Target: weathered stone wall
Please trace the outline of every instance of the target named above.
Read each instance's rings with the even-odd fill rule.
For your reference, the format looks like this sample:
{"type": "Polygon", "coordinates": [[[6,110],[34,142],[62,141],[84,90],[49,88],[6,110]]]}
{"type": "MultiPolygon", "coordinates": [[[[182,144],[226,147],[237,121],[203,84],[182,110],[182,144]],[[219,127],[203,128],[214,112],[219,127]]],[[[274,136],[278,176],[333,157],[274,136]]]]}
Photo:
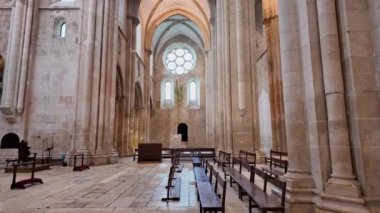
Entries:
{"type": "Polygon", "coordinates": [[[80,47],[79,40],[80,34],[81,14],[81,10],[52,10],[40,10],[39,14],[38,27],[36,35],[34,54],[34,59],[29,90],[29,128],[27,141],[28,140],[33,149],[42,150],[41,138],[49,137],[54,137],[54,152],[63,153],[70,151],[74,136],[74,127],[78,71],[79,53],[80,47]],[[54,37],[54,21],[60,17],[64,17],[67,22],[66,38],[54,37]]]}

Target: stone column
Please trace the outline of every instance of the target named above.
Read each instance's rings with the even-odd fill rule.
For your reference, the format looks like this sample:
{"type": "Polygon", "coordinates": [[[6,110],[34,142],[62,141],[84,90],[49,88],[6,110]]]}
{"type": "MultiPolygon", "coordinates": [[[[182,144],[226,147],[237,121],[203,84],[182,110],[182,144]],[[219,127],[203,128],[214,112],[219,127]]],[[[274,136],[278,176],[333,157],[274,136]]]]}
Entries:
{"type": "Polygon", "coordinates": [[[245,17],[244,16],[243,2],[242,0],[238,0],[237,2],[236,0],[236,23],[237,45],[237,61],[238,83],[238,101],[239,99],[238,106],[239,112],[241,117],[244,117],[246,113],[246,94],[245,90],[246,86],[245,79],[245,68],[246,70],[244,58],[245,60],[245,50],[246,40],[244,34],[244,26],[243,21],[245,17]]]}
{"type": "Polygon", "coordinates": [[[350,145],[346,115],[344,87],[341,63],[341,58],[337,25],[335,1],[325,0],[318,0],[317,2],[321,49],[323,72],[323,76],[327,109],[328,121],[328,127],[332,168],[332,174],[326,185],[326,192],[350,197],[359,197],[361,192],[358,184],[353,173],[350,145]]]}
{"type": "Polygon", "coordinates": [[[232,118],[231,113],[232,115],[231,104],[231,71],[230,66],[231,68],[230,61],[230,22],[229,24],[230,17],[229,9],[231,1],[224,1],[223,12],[224,12],[223,29],[222,34],[223,32],[223,59],[222,57],[223,63],[222,82],[223,86],[222,87],[224,92],[222,101],[223,100],[222,104],[224,113],[224,123],[225,129],[223,133],[224,135],[224,149],[229,152],[233,152],[232,129],[232,118]]]}
{"type": "Polygon", "coordinates": [[[223,64],[224,61],[222,51],[223,53],[223,36],[224,34],[222,30],[223,28],[224,14],[222,5],[225,4],[225,1],[220,1],[217,5],[217,42],[217,71],[215,72],[216,80],[216,108],[215,106],[216,114],[216,139],[215,148],[218,149],[224,148],[224,126],[223,119],[224,115],[223,110],[223,95],[222,74],[224,65],[223,64]]]}
{"type": "Polygon", "coordinates": [[[27,2],[27,7],[26,22],[24,36],[23,54],[22,55],[21,62],[20,79],[18,91],[17,106],[17,113],[22,113],[22,112],[24,108],[24,103],[26,87],[26,80],[28,71],[29,63],[30,43],[32,35],[33,17],[34,4],[34,0],[30,0],[28,1],[27,2]]]}
{"type": "Polygon", "coordinates": [[[15,121],[16,117],[15,112],[14,100],[16,97],[16,86],[18,74],[18,66],[20,58],[20,53],[22,37],[23,34],[22,31],[24,16],[24,11],[25,1],[21,0],[15,0],[15,6],[12,13],[12,17],[11,30],[12,30],[9,42],[9,50],[7,56],[4,79],[4,88],[2,96],[1,104],[0,109],[3,114],[4,118],[10,121],[15,121]]]}
{"type": "Polygon", "coordinates": [[[86,43],[84,50],[84,68],[80,74],[77,100],[78,106],[76,115],[77,117],[75,138],[76,146],[73,147],[74,151],[79,148],[78,152],[89,153],[90,135],[90,125],[91,111],[92,89],[92,77],[94,65],[95,39],[96,17],[97,0],[90,0],[88,2],[87,23],[87,27],[86,31],[87,35],[85,43],[86,43]]]}
{"type": "MultiPolygon", "coordinates": [[[[109,45],[109,40],[108,42],[110,32],[109,31],[109,22],[111,21],[109,17],[110,12],[109,9],[110,4],[110,0],[105,0],[103,6],[102,28],[101,43],[101,49],[102,47],[101,56],[101,60],[99,78],[99,86],[98,84],[99,90],[98,108],[97,127],[97,139],[96,154],[100,161],[104,161],[99,158],[105,158],[106,154],[104,148],[105,148],[106,132],[106,128],[105,123],[107,115],[106,112],[106,103],[107,99],[106,96],[108,96],[106,89],[108,79],[107,78],[109,59],[111,55],[109,45]]],[[[101,164],[104,162],[98,162],[101,164]]]]}
{"type": "Polygon", "coordinates": [[[284,114],[283,101],[282,82],[281,73],[280,46],[279,37],[278,14],[278,4],[277,0],[267,0],[263,2],[263,6],[265,33],[268,55],[268,67],[269,85],[270,95],[271,105],[270,103],[271,110],[271,114],[272,132],[273,136],[272,149],[282,151],[286,151],[286,138],[285,131],[284,114]]]}
{"type": "Polygon", "coordinates": [[[108,60],[108,64],[107,69],[110,71],[106,72],[107,77],[106,98],[106,105],[105,110],[106,114],[105,125],[105,147],[107,155],[107,163],[116,163],[119,157],[118,153],[116,149],[115,143],[117,139],[116,132],[117,126],[115,125],[116,99],[116,89],[117,91],[116,83],[117,69],[118,47],[117,43],[118,37],[118,28],[117,15],[111,11],[116,11],[117,7],[117,1],[110,1],[109,10],[109,15],[110,23],[108,28],[110,35],[108,41],[110,56],[108,60]]]}
{"type": "Polygon", "coordinates": [[[304,88],[301,59],[300,45],[299,28],[297,14],[297,4],[298,0],[288,0],[286,1],[279,1],[280,43],[281,51],[282,71],[284,98],[285,119],[289,165],[288,173],[284,176],[288,184],[287,186],[288,190],[287,194],[290,212],[309,212],[313,211],[313,195],[314,182],[311,176],[310,161],[308,146],[308,140],[306,132],[306,121],[304,97],[304,88]]]}

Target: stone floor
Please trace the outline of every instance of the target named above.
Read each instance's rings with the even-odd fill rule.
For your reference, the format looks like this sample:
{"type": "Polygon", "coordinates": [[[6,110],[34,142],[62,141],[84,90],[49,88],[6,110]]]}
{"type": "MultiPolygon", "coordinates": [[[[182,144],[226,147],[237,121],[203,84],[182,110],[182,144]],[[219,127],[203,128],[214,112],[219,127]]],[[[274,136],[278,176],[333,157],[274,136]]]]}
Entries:
{"type": "MultiPolygon", "coordinates": [[[[71,167],[66,167],[56,166],[49,170],[36,173],[36,177],[43,179],[44,184],[31,186],[23,190],[9,190],[12,177],[11,174],[0,173],[0,212],[8,213],[19,212],[37,213],[44,212],[48,213],[59,212],[121,212],[125,213],[132,212],[199,212],[199,208],[196,196],[192,166],[190,163],[185,163],[185,167],[181,174],[181,200],[178,202],[161,202],[161,198],[166,194],[165,187],[170,164],[166,159],[161,164],[138,164],[129,158],[119,159],[118,164],[92,167],[88,170],[80,172],[73,172],[71,167]]],[[[233,189],[227,187],[226,208],[226,213],[244,212],[248,212],[247,202],[243,202],[238,199],[237,190],[234,185],[233,189]]],[[[18,176],[18,180],[25,178],[30,175],[22,174],[18,176]]]]}

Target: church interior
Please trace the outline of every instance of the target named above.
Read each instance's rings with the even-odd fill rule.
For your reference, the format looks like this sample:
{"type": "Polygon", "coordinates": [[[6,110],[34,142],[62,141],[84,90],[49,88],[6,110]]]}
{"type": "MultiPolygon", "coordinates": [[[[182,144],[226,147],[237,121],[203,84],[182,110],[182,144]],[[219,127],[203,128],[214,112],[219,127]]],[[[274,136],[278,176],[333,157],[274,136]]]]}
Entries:
{"type": "Polygon", "coordinates": [[[380,0],[80,0],[0,0],[0,213],[27,212],[208,212],[371,213],[380,212],[380,157],[380,0]]]}

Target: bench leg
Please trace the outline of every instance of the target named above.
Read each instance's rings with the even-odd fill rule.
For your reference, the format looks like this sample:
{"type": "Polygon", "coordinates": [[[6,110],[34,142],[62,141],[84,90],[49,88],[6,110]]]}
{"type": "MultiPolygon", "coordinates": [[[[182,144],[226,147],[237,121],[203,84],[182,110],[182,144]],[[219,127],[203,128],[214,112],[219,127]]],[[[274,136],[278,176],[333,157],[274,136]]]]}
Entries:
{"type": "Polygon", "coordinates": [[[251,201],[251,197],[249,197],[249,213],[252,213],[252,206],[251,201]]]}

